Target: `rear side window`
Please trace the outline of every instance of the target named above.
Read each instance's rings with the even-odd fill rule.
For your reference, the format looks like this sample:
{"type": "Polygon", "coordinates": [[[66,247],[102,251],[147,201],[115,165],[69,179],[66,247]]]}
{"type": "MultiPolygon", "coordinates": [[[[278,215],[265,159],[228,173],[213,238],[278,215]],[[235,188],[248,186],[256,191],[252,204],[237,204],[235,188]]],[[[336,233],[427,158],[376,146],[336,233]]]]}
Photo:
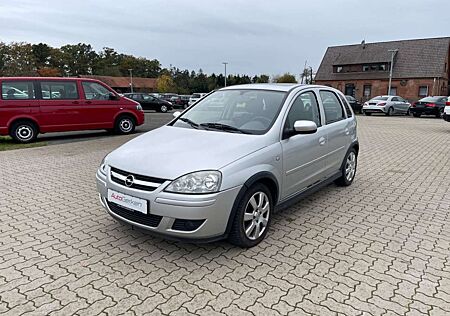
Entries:
{"type": "Polygon", "coordinates": [[[353,115],[351,110],[348,104],[346,99],[340,95],[339,96],[345,109],[347,113],[347,117],[352,117],[353,115]]]}
{"type": "Polygon", "coordinates": [[[76,82],[70,81],[42,81],[40,83],[42,95],[42,99],[47,99],[45,100],[54,99],[60,100],[69,99],[78,99],[79,97],[76,82]]]}
{"type": "Polygon", "coordinates": [[[34,85],[32,81],[2,81],[2,99],[7,100],[21,100],[36,99],[35,94],[34,85]]]}
{"type": "Polygon", "coordinates": [[[344,112],[339,100],[335,93],[331,92],[332,91],[321,90],[320,95],[324,109],[325,115],[326,124],[329,124],[345,119],[344,112]]]}
{"type": "Polygon", "coordinates": [[[83,89],[84,91],[85,99],[90,100],[109,100],[110,96],[112,92],[99,83],[93,82],[82,82],[83,89]]]}

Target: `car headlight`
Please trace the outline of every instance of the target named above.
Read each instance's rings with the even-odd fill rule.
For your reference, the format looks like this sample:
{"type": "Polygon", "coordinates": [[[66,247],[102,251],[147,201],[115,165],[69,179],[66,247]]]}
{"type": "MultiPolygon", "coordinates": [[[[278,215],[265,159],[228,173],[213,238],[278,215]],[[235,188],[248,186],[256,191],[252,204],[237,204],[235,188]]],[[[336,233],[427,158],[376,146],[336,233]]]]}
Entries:
{"type": "Polygon", "coordinates": [[[143,111],[143,109],[141,105],[139,104],[137,105],[136,106],[136,110],[141,111],[143,111]]]}
{"type": "Polygon", "coordinates": [[[107,170],[106,172],[107,165],[105,161],[106,157],[107,156],[105,156],[102,161],[99,168],[100,173],[101,173],[106,176],[107,174],[107,170]]]}
{"type": "Polygon", "coordinates": [[[221,180],[222,174],[218,171],[199,171],[182,176],[177,179],[173,181],[169,185],[165,190],[167,192],[177,193],[194,194],[214,193],[219,191],[221,180]]]}

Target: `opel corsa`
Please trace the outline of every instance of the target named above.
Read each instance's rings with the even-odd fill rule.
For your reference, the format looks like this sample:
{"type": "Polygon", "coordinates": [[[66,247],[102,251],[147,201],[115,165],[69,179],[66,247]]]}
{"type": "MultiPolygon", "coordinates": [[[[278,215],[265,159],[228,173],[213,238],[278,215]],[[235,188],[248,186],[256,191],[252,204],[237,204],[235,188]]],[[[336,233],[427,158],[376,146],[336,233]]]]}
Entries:
{"type": "Polygon", "coordinates": [[[109,214],[120,221],[173,238],[194,241],[209,241],[227,238],[234,244],[243,247],[250,247],[259,243],[267,234],[275,211],[296,202],[307,194],[334,181],[337,185],[348,186],[354,181],[359,148],[356,130],[356,119],[343,94],[337,90],[325,86],[281,84],[254,84],[229,87],[215,91],[181,113],[177,112],[174,119],[164,126],[131,140],[105,157],[96,175],[100,201],[109,214]]]}

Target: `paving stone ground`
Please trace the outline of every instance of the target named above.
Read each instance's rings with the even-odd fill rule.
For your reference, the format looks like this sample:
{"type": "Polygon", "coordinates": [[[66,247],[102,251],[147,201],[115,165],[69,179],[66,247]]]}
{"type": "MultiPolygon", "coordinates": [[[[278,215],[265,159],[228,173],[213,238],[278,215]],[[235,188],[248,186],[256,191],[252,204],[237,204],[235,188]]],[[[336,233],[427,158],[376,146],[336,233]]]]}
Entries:
{"type": "Polygon", "coordinates": [[[450,124],[438,119],[373,116],[358,118],[360,153],[357,178],[351,187],[343,188],[331,185],[275,216],[271,229],[265,241],[258,246],[247,250],[236,248],[225,242],[198,245],[167,241],[120,224],[107,215],[100,206],[95,187],[95,171],[104,155],[131,137],[116,137],[0,153],[0,314],[19,315],[250,315],[450,315],[450,124]]]}

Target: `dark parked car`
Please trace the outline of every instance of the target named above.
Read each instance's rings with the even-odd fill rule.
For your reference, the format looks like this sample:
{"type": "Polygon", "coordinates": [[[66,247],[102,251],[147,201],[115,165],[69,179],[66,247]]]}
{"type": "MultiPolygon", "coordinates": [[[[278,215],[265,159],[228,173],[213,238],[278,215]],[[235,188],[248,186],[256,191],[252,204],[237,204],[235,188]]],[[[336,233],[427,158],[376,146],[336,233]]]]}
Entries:
{"type": "Polygon", "coordinates": [[[135,101],[139,102],[144,110],[154,110],[158,112],[163,112],[163,113],[167,112],[173,108],[173,106],[171,102],[159,99],[149,94],[145,93],[125,93],[124,96],[135,101]]]}
{"type": "Polygon", "coordinates": [[[179,108],[184,109],[188,107],[188,103],[190,98],[190,95],[181,95],[177,96],[174,96],[170,98],[170,102],[172,103],[174,108],[179,108]]]}
{"type": "Polygon", "coordinates": [[[362,105],[357,99],[352,96],[348,95],[345,96],[345,97],[355,113],[363,114],[362,113],[362,105]]]}
{"type": "Polygon", "coordinates": [[[447,100],[447,96],[436,96],[432,97],[426,97],[412,104],[410,111],[414,117],[419,117],[422,115],[433,115],[439,118],[443,115],[447,100]]]}

